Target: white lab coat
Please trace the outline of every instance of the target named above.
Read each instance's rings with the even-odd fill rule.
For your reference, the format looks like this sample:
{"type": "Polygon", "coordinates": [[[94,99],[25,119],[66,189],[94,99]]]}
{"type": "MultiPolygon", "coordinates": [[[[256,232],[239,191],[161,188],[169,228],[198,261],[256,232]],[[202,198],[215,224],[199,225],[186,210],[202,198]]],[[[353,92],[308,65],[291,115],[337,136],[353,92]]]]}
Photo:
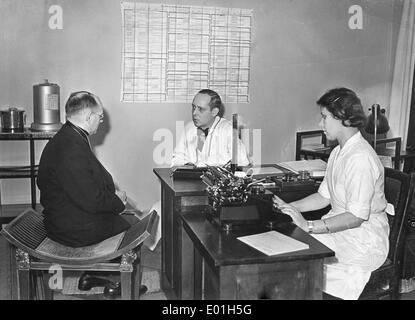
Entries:
{"type": "MultiPolygon", "coordinates": [[[[197,150],[198,136],[196,126],[191,122],[186,125],[173,154],[171,166],[181,166],[190,162],[199,167],[210,165],[225,165],[232,157],[232,126],[231,122],[223,118],[217,116],[209,131],[201,151],[197,150]]],[[[159,201],[152,206],[149,212],[154,210],[158,213],[159,217],[157,225],[145,243],[151,251],[155,249],[161,237],[161,202],[159,201]]],[[[246,149],[242,142],[238,139],[238,165],[243,166],[249,165],[246,149]]]]}
{"type": "MultiPolygon", "coordinates": [[[[209,131],[201,151],[197,149],[198,138],[197,127],[191,122],[186,125],[172,156],[172,166],[181,166],[187,163],[192,163],[199,167],[209,165],[216,166],[226,164],[232,157],[232,126],[231,122],[223,118],[216,116],[216,117],[209,131]]],[[[246,148],[238,138],[238,166],[245,166],[249,164],[246,148]]]]}
{"type": "Polygon", "coordinates": [[[347,212],[365,220],[359,227],[334,233],[322,234],[313,234],[313,236],[335,252],[335,257],[326,259],[324,263],[324,291],[331,295],[345,299],[358,299],[370,277],[371,273],[382,265],[387,257],[389,246],[389,226],[386,214],[387,203],[384,193],[384,169],[374,150],[362,136],[359,131],[345,143],[342,149],[338,145],[332,152],[328,161],[326,176],[318,191],[322,196],[329,199],[332,207],[331,211],[322,218],[326,218],[347,212]]]}

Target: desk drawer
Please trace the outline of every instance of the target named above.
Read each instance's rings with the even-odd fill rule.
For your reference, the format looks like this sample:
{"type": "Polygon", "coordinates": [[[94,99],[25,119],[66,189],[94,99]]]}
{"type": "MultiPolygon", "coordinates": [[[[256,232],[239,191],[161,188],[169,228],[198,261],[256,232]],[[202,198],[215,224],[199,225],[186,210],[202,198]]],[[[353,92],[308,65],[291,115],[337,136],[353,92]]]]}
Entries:
{"type": "Polygon", "coordinates": [[[175,199],[175,211],[181,213],[193,211],[198,210],[196,211],[201,211],[205,210],[203,209],[208,206],[208,197],[206,196],[183,196],[175,199]]]}
{"type": "Polygon", "coordinates": [[[208,197],[206,196],[184,196],[182,197],[181,198],[181,206],[184,207],[191,206],[195,206],[208,205],[208,197]]]}

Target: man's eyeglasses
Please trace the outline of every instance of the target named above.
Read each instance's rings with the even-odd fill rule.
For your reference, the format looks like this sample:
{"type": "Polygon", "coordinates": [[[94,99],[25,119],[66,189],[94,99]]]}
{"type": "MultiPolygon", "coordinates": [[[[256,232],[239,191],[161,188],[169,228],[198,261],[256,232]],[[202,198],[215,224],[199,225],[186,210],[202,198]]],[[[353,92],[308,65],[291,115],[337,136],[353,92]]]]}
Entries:
{"type": "Polygon", "coordinates": [[[99,121],[102,122],[103,122],[104,118],[104,113],[99,114],[94,112],[91,112],[91,114],[94,114],[98,116],[99,117],[99,121]]]}

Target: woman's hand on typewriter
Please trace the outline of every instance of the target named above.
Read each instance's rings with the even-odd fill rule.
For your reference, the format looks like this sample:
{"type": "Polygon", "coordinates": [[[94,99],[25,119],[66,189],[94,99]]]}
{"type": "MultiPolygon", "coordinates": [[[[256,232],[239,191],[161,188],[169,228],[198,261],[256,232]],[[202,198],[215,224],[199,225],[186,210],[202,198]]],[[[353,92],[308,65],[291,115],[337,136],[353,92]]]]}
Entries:
{"type": "Polygon", "coordinates": [[[280,207],[287,204],[287,203],[277,196],[275,194],[272,199],[273,201],[273,208],[276,209],[280,209],[280,207]]]}
{"type": "Polygon", "coordinates": [[[281,199],[275,195],[274,194],[273,201],[273,207],[276,208],[283,213],[291,217],[293,221],[293,223],[297,225],[299,227],[304,230],[307,230],[308,226],[307,225],[307,220],[305,220],[300,211],[295,207],[285,202],[281,199]]]}

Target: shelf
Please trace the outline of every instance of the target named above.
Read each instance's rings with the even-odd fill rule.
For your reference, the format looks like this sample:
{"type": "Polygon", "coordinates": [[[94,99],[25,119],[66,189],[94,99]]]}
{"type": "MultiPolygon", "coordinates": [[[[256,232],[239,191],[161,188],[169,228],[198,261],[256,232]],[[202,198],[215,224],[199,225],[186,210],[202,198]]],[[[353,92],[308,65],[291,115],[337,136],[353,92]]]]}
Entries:
{"type": "Polygon", "coordinates": [[[52,138],[56,133],[57,132],[39,131],[33,131],[29,128],[27,127],[21,132],[9,132],[0,130],[0,140],[31,140],[29,139],[36,140],[47,140],[52,138]]]}
{"type": "MultiPolygon", "coordinates": [[[[36,178],[38,174],[38,167],[35,162],[35,140],[50,140],[56,133],[56,131],[32,131],[30,128],[26,127],[23,131],[19,132],[9,132],[0,130],[0,141],[29,141],[29,152],[30,166],[10,166],[8,167],[4,166],[0,166],[0,179],[14,179],[23,178],[30,179],[31,199],[31,206],[34,208],[36,205],[36,178]]],[[[0,201],[1,204],[1,198],[0,201]]]]}
{"type": "MultiPolygon", "coordinates": [[[[4,179],[23,178],[29,178],[31,177],[31,173],[30,166],[22,166],[20,167],[0,167],[0,179],[4,179]]],[[[38,166],[36,166],[34,171],[34,175],[36,178],[38,171],[38,166]]]]}

